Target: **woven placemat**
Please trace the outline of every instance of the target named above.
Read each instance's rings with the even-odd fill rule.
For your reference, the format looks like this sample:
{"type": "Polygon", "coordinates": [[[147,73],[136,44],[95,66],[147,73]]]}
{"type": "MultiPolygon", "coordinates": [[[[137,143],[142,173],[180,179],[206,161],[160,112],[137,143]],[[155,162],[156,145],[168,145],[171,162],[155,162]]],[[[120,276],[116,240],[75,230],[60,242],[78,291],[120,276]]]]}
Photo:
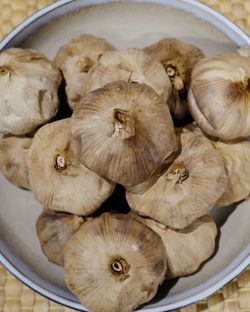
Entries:
{"type": "MultiPolygon", "coordinates": [[[[8,273],[4,268],[0,266],[0,312],[60,312],[73,311],[45,299],[25,286],[8,273]]],[[[198,303],[175,312],[250,312],[250,267],[236,279],[217,293],[198,303]]],[[[18,24],[23,21],[26,17],[54,1],[52,0],[0,0],[0,39],[14,28],[18,24]]],[[[235,22],[246,31],[250,34],[250,0],[203,0],[202,2],[210,6],[224,14],[235,22]]]]}

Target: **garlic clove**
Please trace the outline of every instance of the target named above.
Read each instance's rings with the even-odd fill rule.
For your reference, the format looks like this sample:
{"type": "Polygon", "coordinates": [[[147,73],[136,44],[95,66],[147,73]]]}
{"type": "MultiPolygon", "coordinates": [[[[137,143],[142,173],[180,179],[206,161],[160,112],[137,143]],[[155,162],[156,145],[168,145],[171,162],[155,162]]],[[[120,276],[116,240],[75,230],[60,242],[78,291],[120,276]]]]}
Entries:
{"type": "Polygon", "coordinates": [[[61,81],[61,76],[60,72],[55,65],[51,62],[43,55],[33,50],[25,50],[17,48],[11,48],[0,53],[0,92],[1,96],[0,101],[0,133],[6,134],[21,135],[29,133],[36,129],[40,125],[44,124],[55,116],[59,106],[58,91],[61,81]]]}
{"type": "Polygon", "coordinates": [[[55,212],[51,210],[45,209],[39,217],[36,223],[37,236],[38,236],[41,246],[41,248],[44,254],[48,259],[50,261],[63,267],[63,261],[62,252],[64,244],[73,236],[73,234],[77,232],[81,225],[88,220],[78,216],[60,212],[55,212]]]}
{"type": "Polygon", "coordinates": [[[61,69],[66,82],[66,92],[69,104],[72,109],[73,109],[82,101],[85,96],[85,87],[87,74],[93,66],[97,63],[99,59],[105,52],[110,51],[115,49],[110,43],[103,39],[90,35],[85,34],[73,38],[72,40],[60,48],[55,58],[55,62],[60,69],[61,69]]]}
{"type": "Polygon", "coordinates": [[[144,47],[144,51],[162,63],[169,77],[172,84],[173,90],[172,96],[169,100],[169,107],[171,112],[176,119],[182,119],[187,116],[189,112],[187,102],[187,94],[190,86],[191,78],[191,73],[196,63],[198,63],[204,56],[203,52],[198,48],[192,45],[173,38],[166,38],[145,48],[144,47]]]}
{"type": "Polygon", "coordinates": [[[157,291],[158,286],[162,283],[165,278],[166,270],[166,255],[163,243],[159,235],[146,226],[126,215],[113,215],[106,213],[100,217],[91,220],[82,225],[76,234],[66,242],[63,252],[66,284],[73,293],[78,296],[82,304],[92,311],[112,312],[127,312],[132,311],[141,304],[153,298],[157,291]]]}
{"type": "Polygon", "coordinates": [[[30,185],[37,199],[44,207],[48,207],[52,210],[72,213],[78,215],[87,215],[97,210],[101,205],[112,193],[114,189],[114,184],[107,181],[99,176],[77,161],[70,146],[70,123],[69,119],[66,119],[48,124],[39,129],[34,137],[33,143],[30,149],[27,159],[29,174],[30,185]]]}
{"type": "Polygon", "coordinates": [[[242,56],[236,53],[218,56],[201,60],[195,67],[192,73],[192,82],[188,97],[190,112],[197,123],[206,134],[217,137],[223,140],[228,140],[235,139],[239,137],[245,137],[250,135],[250,113],[249,109],[250,97],[250,59],[242,56]]]}
{"type": "Polygon", "coordinates": [[[12,183],[22,188],[30,190],[30,185],[28,177],[28,170],[26,160],[28,152],[32,143],[32,139],[24,136],[23,137],[7,136],[0,141],[0,169],[5,177],[12,183]]]}
{"type": "Polygon", "coordinates": [[[143,83],[149,85],[155,90],[157,94],[162,96],[165,101],[167,101],[172,91],[171,83],[162,65],[155,59],[146,54],[142,49],[130,48],[121,52],[117,51],[113,51],[107,52],[100,58],[98,63],[88,74],[86,86],[86,94],[87,94],[96,89],[100,88],[109,83],[116,81],[122,81],[134,83],[143,83]]]}
{"type": "Polygon", "coordinates": [[[105,178],[126,186],[135,185],[151,175],[163,163],[168,163],[172,161],[173,155],[178,148],[178,144],[169,110],[165,103],[152,88],[143,84],[133,84],[121,81],[108,84],[103,88],[95,90],[84,100],[83,105],[77,107],[74,112],[71,119],[71,130],[73,139],[78,147],[76,153],[81,162],[96,173],[105,178]]]}
{"type": "Polygon", "coordinates": [[[213,147],[207,138],[202,134],[194,133],[187,129],[182,129],[180,136],[182,149],[181,153],[169,167],[165,172],[149,181],[131,188],[127,189],[126,196],[129,205],[131,209],[140,215],[149,217],[174,229],[180,229],[184,228],[200,217],[206,214],[215,204],[225,190],[227,182],[227,178],[222,157],[213,147]]]}

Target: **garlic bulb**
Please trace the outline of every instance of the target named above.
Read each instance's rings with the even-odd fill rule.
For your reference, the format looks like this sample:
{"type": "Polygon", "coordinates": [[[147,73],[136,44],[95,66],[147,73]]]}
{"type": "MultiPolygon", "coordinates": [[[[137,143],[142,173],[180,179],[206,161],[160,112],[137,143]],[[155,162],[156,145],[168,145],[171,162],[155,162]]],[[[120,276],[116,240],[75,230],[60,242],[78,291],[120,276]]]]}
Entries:
{"type": "Polygon", "coordinates": [[[191,114],[203,131],[209,135],[217,137],[225,140],[229,140],[241,137],[245,137],[250,135],[250,112],[249,108],[250,102],[250,59],[237,53],[233,53],[226,55],[218,56],[201,60],[195,67],[192,73],[192,77],[191,88],[188,95],[189,107],[191,114]]]}
{"type": "Polygon", "coordinates": [[[6,178],[12,183],[18,186],[26,189],[30,189],[30,186],[28,176],[28,170],[26,160],[28,152],[32,143],[32,139],[27,137],[23,137],[5,136],[0,142],[0,169],[6,178]]]}
{"type": "Polygon", "coordinates": [[[36,225],[37,235],[40,241],[42,251],[47,258],[52,262],[61,266],[63,266],[63,259],[62,255],[63,247],[67,240],[72,237],[86,220],[81,217],[74,215],[59,212],[55,212],[51,210],[44,210],[37,220],[36,225]]]}
{"type": "Polygon", "coordinates": [[[172,91],[171,83],[162,65],[155,59],[146,54],[142,49],[130,48],[121,52],[115,51],[106,52],[100,59],[98,63],[88,74],[86,86],[86,94],[87,94],[94,90],[102,87],[108,83],[116,81],[122,81],[134,83],[144,83],[150,86],[155,90],[157,94],[163,96],[164,100],[167,101],[172,91]]]}
{"type": "Polygon", "coordinates": [[[110,43],[103,39],[90,35],[85,34],[73,38],[72,40],[60,48],[56,56],[55,61],[56,65],[61,69],[66,82],[66,92],[68,100],[69,106],[73,109],[81,102],[85,95],[85,87],[87,74],[92,67],[98,62],[103,53],[115,49],[110,43]]]}
{"type": "Polygon", "coordinates": [[[158,286],[164,280],[167,268],[165,248],[159,235],[146,226],[126,215],[117,215],[103,214],[101,217],[90,220],[81,226],[77,233],[72,236],[65,244],[63,254],[66,284],[73,293],[78,296],[82,304],[92,311],[99,312],[128,312],[132,311],[141,304],[153,298],[157,291],[158,286]]]}
{"type": "Polygon", "coordinates": [[[79,147],[77,154],[81,162],[89,168],[103,177],[123,185],[133,185],[139,183],[149,176],[164,162],[168,163],[173,160],[174,154],[178,147],[177,140],[168,107],[152,88],[143,84],[133,84],[125,82],[115,82],[109,84],[102,88],[94,91],[84,100],[83,105],[78,106],[73,113],[71,120],[71,130],[73,138],[77,143],[79,147]]]}
{"type": "Polygon", "coordinates": [[[156,43],[144,48],[144,51],[162,63],[169,77],[173,87],[172,90],[172,96],[169,102],[169,107],[171,112],[176,119],[181,119],[187,116],[189,112],[187,102],[187,96],[190,85],[191,79],[191,73],[195,65],[198,61],[204,57],[203,52],[198,48],[190,44],[181,41],[176,39],[169,38],[165,38],[156,43]]]}
{"type": "Polygon", "coordinates": [[[184,228],[200,217],[206,214],[214,205],[221,196],[225,190],[227,181],[223,160],[219,153],[215,150],[207,138],[200,134],[194,133],[184,128],[180,135],[182,149],[181,153],[163,174],[158,177],[153,177],[147,181],[134,187],[128,189],[126,195],[130,208],[134,211],[143,216],[147,216],[168,226],[174,229],[180,229],[184,228]]]}
{"type": "Polygon", "coordinates": [[[168,279],[184,276],[194,273],[200,266],[204,262],[214,253],[217,233],[217,227],[211,216],[205,215],[194,221],[188,226],[181,230],[173,230],[158,222],[148,218],[143,218],[131,212],[133,218],[149,227],[160,236],[164,244],[166,250],[168,269],[168,279]]]}
{"type": "Polygon", "coordinates": [[[39,129],[34,137],[33,143],[30,149],[27,159],[29,174],[30,185],[37,199],[44,207],[48,207],[52,210],[69,212],[78,215],[86,215],[90,214],[99,208],[104,201],[111,195],[114,189],[114,184],[103,179],[80,163],[75,157],[69,143],[70,135],[69,119],[66,119],[48,124],[39,129]]]}
{"type": "Polygon", "coordinates": [[[250,141],[227,142],[223,143],[223,142],[218,141],[216,142],[212,142],[214,146],[223,158],[228,178],[228,183],[225,191],[216,204],[220,206],[225,206],[233,203],[247,198],[250,194],[250,141]]]}
{"type": "Polygon", "coordinates": [[[0,53],[0,133],[19,135],[29,133],[55,116],[59,106],[58,89],[61,82],[61,75],[58,69],[43,55],[33,50],[25,50],[17,48],[11,48],[0,53]]]}

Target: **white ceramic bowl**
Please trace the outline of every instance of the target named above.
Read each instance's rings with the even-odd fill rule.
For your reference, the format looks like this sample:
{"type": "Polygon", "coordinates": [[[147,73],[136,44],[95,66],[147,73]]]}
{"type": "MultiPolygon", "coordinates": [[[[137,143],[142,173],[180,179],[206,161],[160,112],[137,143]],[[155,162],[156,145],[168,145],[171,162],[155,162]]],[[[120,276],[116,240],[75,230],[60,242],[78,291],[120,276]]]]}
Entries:
{"type": "MultiPolygon", "coordinates": [[[[75,35],[82,33],[89,33],[106,38],[119,48],[134,47],[142,47],[152,43],[164,37],[175,37],[198,46],[208,55],[212,55],[233,50],[238,46],[245,46],[250,45],[250,38],[239,28],[227,19],[215,11],[197,2],[190,0],[121,1],[117,3],[112,1],[98,0],[62,0],[38,12],[19,26],[0,43],[0,50],[14,46],[20,46],[38,49],[49,57],[53,57],[59,47],[75,35]]],[[[0,175],[0,262],[13,274],[19,279],[34,290],[50,299],[69,307],[80,310],[85,311],[76,298],[66,289],[63,279],[63,270],[50,262],[42,255],[35,231],[35,222],[42,208],[35,200],[31,192],[24,191],[10,184],[4,177],[0,175]]],[[[221,209],[213,208],[213,213],[220,230],[220,237],[216,254],[194,275],[165,284],[160,290],[155,300],[142,307],[142,311],[167,311],[188,305],[210,295],[231,280],[250,264],[250,202],[246,201],[237,205],[221,209]]]]}

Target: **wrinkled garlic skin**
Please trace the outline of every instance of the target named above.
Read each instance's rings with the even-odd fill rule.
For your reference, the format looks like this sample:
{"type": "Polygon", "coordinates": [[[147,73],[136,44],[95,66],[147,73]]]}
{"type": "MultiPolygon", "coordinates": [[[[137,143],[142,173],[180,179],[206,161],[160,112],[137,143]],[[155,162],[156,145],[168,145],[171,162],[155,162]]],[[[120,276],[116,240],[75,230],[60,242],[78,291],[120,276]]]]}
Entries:
{"type": "Polygon", "coordinates": [[[214,252],[215,248],[217,232],[217,227],[211,216],[207,215],[203,216],[196,220],[188,226],[181,230],[173,230],[162,224],[151,219],[141,217],[135,214],[131,214],[135,219],[149,227],[160,236],[164,244],[166,250],[168,269],[168,279],[189,275],[197,271],[203,262],[210,258],[214,252]]]}
{"type": "Polygon", "coordinates": [[[135,185],[151,175],[163,163],[170,163],[173,159],[173,155],[178,148],[177,138],[175,134],[173,124],[168,107],[152,88],[143,84],[133,84],[125,82],[115,82],[107,85],[103,88],[95,90],[84,100],[83,105],[78,106],[73,113],[71,120],[71,130],[73,139],[78,147],[78,156],[81,162],[89,168],[101,176],[110,180],[126,186],[135,185]]]}
{"type": "Polygon", "coordinates": [[[97,210],[101,205],[112,193],[114,189],[114,184],[105,180],[87,168],[76,159],[70,146],[70,132],[69,119],[66,119],[48,124],[39,129],[34,137],[33,143],[30,149],[27,159],[29,174],[30,185],[37,199],[44,207],[48,207],[52,210],[72,213],[78,215],[87,215],[97,210]]]}
{"type": "Polygon", "coordinates": [[[199,126],[207,134],[225,140],[231,140],[240,137],[246,137],[250,135],[250,112],[249,108],[250,102],[250,59],[237,53],[218,56],[201,60],[195,67],[192,73],[192,82],[188,97],[189,107],[191,114],[199,126]]]}
{"type": "Polygon", "coordinates": [[[65,245],[63,254],[64,256],[65,280],[68,287],[74,294],[78,296],[82,304],[92,311],[99,312],[128,312],[132,311],[141,304],[150,300],[155,296],[158,286],[162,283],[165,278],[167,268],[165,248],[159,235],[146,226],[126,215],[111,215],[106,213],[83,224],[78,231],[65,245]]]}
{"type": "Polygon", "coordinates": [[[219,141],[215,142],[211,141],[213,145],[223,158],[228,178],[226,190],[222,196],[217,202],[216,205],[221,206],[225,206],[246,199],[250,194],[250,141],[228,142],[221,142],[219,141]]]}
{"type": "Polygon", "coordinates": [[[196,63],[204,57],[203,52],[198,48],[190,44],[185,43],[176,39],[169,38],[171,39],[163,39],[156,43],[144,48],[144,51],[162,63],[169,77],[172,84],[172,95],[168,102],[170,110],[173,115],[176,119],[182,119],[188,115],[189,113],[187,101],[187,96],[190,85],[191,79],[191,73],[196,63]]]}
{"type": "Polygon", "coordinates": [[[19,187],[24,188],[30,190],[30,185],[28,177],[28,170],[26,160],[28,152],[32,143],[32,139],[27,137],[23,137],[5,136],[0,142],[0,169],[5,177],[12,183],[19,187]]]}
{"type": "Polygon", "coordinates": [[[21,135],[29,133],[34,130],[40,125],[44,124],[55,116],[57,112],[59,104],[58,91],[61,81],[61,75],[59,69],[43,55],[33,50],[27,50],[16,48],[11,48],[0,53],[0,133],[6,134],[21,135]]]}
{"type": "Polygon", "coordinates": [[[68,100],[69,106],[73,109],[82,101],[85,96],[85,87],[87,74],[90,70],[98,61],[103,54],[108,51],[115,50],[115,49],[110,43],[103,39],[90,35],[85,34],[76,37],[59,49],[55,59],[55,62],[60,69],[61,69],[66,82],[66,92],[68,100]]]}
{"type": "Polygon", "coordinates": [[[187,129],[183,129],[180,135],[182,149],[181,153],[163,174],[148,181],[131,188],[127,189],[126,196],[129,205],[131,209],[140,215],[149,217],[166,225],[174,229],[180,229],[184,228],[200,217],[206,214],[215,204],[225,190],[227,182],[227,178],[222,157],[213,147],[207,138],[201,134],[193,133],[187,129]]]}
{"type": "Polygon", "coordinates": [[[117,51],[111,51],[106,53],[100,58],[98,63],[88,74],[86,86],[86,94],[87,94],[96,89],[100,88],[109,83],[116,81],[122,81],[134,83],[143,83],[148,85],[154,89],[158,95],[162,96],[165,101],[167,101],[171,95],[172,89],[171,83],[166,73],[162,64],[142,50],[134,48],[130,48],[121,52],[117,51]]]}
{"type": "Polygon", "coordinates": [[[36,227],[37,235],[41,244],[41,248],[44,254],[48,259],[50,261],[63,267],[63,258],[62,253],[64,244],[73,236],[73,234],[77,232],[80,227],[86,220],[81,217],[74,215],[59,212],[55,212],[51,210],[45,210],[39,217],[36,223],[36,227]]]}

